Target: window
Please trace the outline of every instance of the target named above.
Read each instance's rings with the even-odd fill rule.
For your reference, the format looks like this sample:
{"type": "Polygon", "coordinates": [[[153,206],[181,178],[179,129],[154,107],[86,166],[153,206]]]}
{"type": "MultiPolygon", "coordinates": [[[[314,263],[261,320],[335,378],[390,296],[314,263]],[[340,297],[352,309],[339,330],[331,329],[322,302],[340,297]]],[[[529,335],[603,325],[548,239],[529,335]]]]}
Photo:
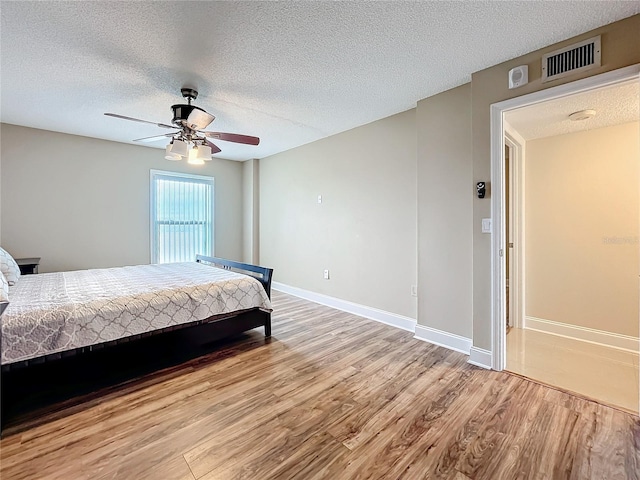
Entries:
{"type": "Polygon", "coordinates": [[[197,254],[213,255],[214,178],[212,177],[151,170],[151,263],[164,263],[194,261],[197,254]]]}

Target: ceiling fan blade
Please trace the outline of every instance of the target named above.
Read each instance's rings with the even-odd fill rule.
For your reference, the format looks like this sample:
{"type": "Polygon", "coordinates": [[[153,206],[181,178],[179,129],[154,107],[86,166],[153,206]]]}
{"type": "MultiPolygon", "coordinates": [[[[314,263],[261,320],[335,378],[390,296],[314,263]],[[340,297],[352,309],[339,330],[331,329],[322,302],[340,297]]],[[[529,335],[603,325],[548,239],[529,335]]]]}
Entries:
{"type": "Polygon", "coordinates": [[[188,116],[186,120],[187,125],[191,128],[195,130],[200,130],[207,127],[216,117],[210,114],[205,111],[198,108],[194,108],[188,116]]]}
{"type": "Polygon", "coordinates": [[[146,143],[147,142],[151,142],[158,141],[164,139],[165,141],[168,137],[172,137],[175,135],[179,133],[179,131],[174,132],[156,136],[140,138],[138,139],[134,139],[133,141],[146,143]]]}
{"type": "Polygon", "coordinates": [[[208,145],[211,149],[212,154],[216,154],[222,151],[221,150],[221,149],[211,142],[209,140],[205,140],[206,145],[208,145]]]}
{"type": "Polygon", "coordinates": [[[237,134],[217,132],[200,132],[209,138],[213,138],[225,141],[251,145],[258,145],[261,140],[257,137],[237,134]]]}
{"type": "Polygon", "coordinates": [[[104,115],[122,119],[139,122],[142,123],[152,124],[163,128],[169,128],[173,129],[176,128],[175,126],[149,121],[134,118],[112,113],[105,113],[104,115]]]}

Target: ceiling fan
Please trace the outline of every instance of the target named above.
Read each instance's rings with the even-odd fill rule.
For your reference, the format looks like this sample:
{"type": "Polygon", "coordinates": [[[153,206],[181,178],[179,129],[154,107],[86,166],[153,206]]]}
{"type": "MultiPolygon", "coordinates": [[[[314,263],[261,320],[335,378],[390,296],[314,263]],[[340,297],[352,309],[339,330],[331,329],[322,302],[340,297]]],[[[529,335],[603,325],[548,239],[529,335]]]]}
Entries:
{"type": "Polygon", "coordinates": [[[169,160],[180,160],[184,157],[188,157],[188,162],[192,164],[200,164],[211,160],[211,155],[221,152],[220,148],[208,139],[211,138],[219,140],[251,145],[258,145],[260,141],[258,137],[229,133],[206,131],[202,130],[214,121],[215,117],[201,108],[190,103],[197,98],[198,93],[195,89],[187,88],[182,88],[181,93],[188,103],[172,105],[173,116],[172,125],[143,120],[112,113],[105,113],[106,116],[155,125],[163,128],[178,129],[172,132],[155,136],[136,139],[133,141],[144,142],[152,142],[172,138],[166,149],[165,158],[169,160]]]}

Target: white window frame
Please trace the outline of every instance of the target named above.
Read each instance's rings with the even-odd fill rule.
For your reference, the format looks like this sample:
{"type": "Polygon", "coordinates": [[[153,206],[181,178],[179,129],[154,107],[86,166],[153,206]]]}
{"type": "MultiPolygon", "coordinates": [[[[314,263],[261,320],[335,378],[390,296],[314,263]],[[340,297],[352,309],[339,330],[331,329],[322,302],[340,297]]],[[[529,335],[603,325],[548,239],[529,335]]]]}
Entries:
{"type": "Polygon", "coordinates": [[[211,229],[211,252],[207,252],[208,255],[215,256],[215,178],[210,176],[199,175],[177,172],[151,169],[149,186],[150,190],[150,215],[149,219],[150,253],[150,263],[154,264],[158,262],[158,258],[156,250],[156,243],[157,241],[155,233],[156,209],[156,195],[155,180],[157,176],[168,177],[174,177],[177,179],[192,179],[211,184],[211,210],[212,214],[211,229]]]}

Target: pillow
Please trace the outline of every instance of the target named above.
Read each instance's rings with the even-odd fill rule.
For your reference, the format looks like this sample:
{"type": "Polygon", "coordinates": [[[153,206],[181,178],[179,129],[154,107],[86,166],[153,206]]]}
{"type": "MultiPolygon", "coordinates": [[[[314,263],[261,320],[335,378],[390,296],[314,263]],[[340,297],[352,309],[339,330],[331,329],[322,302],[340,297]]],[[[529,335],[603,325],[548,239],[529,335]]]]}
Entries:
{"type": "Polygon", "coordinates": [[[5,277],[1,272],[0,274],[0,302],[3,301],[8,301],[9,299],[8,297],[9,287],[8,283],[5,277]]]}
{"type": "Polygon", "coordinates": [[[20,271],[19,267],[11,255],[6,251],[0,247],[0,271],[4,276],[6,280],[10,286],[15,284],[20,276],[20,271]]]}

